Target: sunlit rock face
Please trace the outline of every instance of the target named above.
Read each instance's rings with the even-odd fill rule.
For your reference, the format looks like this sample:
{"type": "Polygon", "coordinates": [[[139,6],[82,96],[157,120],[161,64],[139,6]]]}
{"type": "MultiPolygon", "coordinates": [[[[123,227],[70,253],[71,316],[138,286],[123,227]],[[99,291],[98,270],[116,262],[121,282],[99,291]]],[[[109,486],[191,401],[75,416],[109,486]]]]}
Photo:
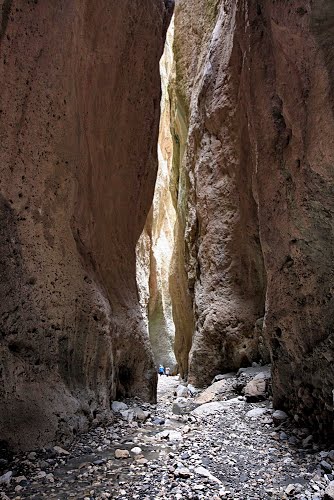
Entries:
{"type": "Polygon", "coordinates": [[[17,448],[31,448],[56,441],[65,441],[94,420],[98,421],[108,409],[112,397],[136,394],[154,401],[156,373],[138,298],[135,275],[135,246],[144,225],[152,200],[157,168],[157,143],[160,108],[160,86],[159,65],[172,2],[157,0],[35,1],[7,0],[2,2],[0,37],[1,46],[0,165],[1,296],[0,381],[0,439],[17,448]]]}
{"type": "Polygon", "coordinates": [[[174,230],[176,215],[170,190],[173,145],[170,127],[170,111],[169,86],[174,68],[173,53],[174,24],[172,20],[168,31],[164,52],[160,62],[160,69],[162,90],[160,128],[158,146],[158,156],[159,166],[152,208],[145,227],[137,246],[137,280],[141,303],[147,318],[148,331],[156,365],[162,364],[170,367],[172,372],[177,372],[177,368],[174,350],[175,329],[173,319],[171,298],[169,288],[169,279],[171,260],[174,244],[174,230]]]}
{"type": "Polygon", "coordinates": [[[299,422],[313,426],[323,435],[333,436],[333,282],[333,175],[334,146],[331,140],[333,128],[333,67],[332,60],[334,9],[332,2],[325,0],[291,2],[285,1],[179,0],[175,14],[176,80],[184,100],[188,118],[185,170],[189,181],[189,193],[184,236],[186,241],[185,257],[189,287],[194,289],[195,334],[190,356],[189,379],[200,384],[207,382],[217,370],[230,369],[262,356],[264,343],[269,345],[273,367],[274,404],[291,412],[299,422]]]}

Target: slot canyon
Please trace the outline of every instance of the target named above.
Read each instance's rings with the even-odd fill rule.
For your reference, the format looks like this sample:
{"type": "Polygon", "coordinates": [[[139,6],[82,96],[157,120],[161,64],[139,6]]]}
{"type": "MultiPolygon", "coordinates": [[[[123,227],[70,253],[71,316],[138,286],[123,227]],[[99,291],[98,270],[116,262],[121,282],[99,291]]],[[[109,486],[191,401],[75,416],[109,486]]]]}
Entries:
{"type": "Polygon", "coordinates": [[[248,500],[267,499],[334,500],[334,73],[334,3],[328,0],[0,0],[0,255],[0,499],[172,499],[248,500]]]}

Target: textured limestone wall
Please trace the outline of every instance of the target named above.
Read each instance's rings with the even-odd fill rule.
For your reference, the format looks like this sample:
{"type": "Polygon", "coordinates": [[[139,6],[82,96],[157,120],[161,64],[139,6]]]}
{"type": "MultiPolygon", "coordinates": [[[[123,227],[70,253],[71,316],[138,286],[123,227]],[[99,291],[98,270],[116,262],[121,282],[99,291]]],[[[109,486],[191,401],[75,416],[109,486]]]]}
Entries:
{"type": "Polygon", "coordinates": [[[271,1],[243,1],[219,0],[211,2],[180,0],[176,12],[177,67],[189,112],[189,128],[185,167],[190,181],[186,236],[186,259],[189,283],[194,282],[194,305],[196,328],[190,359],[189,376],[196,383],[205,383],[216,370],[233,368],[257,356],[257,338],[261,332],[270,348],[273,365],[274,404],[288,410],[301,422],[317,427],[323,435],[333,435],[333,210],[333,162],[334,148],[331,140],[333,128],[333,68],[332,59],[334,8],[329,0],[271,1]],[[264,314],[263,333],[261,327],[264,314]]]}
{"type": "Polygon", "coordinates": [[[243,46],[245,50],[251,46],[251,53],[247,59],[250,68],[245,80],[249,89],[249,116],[252,116],[251,131],[256,173],[261,238],[268,280],[266,301],[265,332],[270,341],[274,367],[274,401],[277,406],[289,409],[299,420],[316,426],[323,435],[333,435],[333,321],[334,297],[332,293],[334,281],[333,266],[333,225],[334,205],[333,190],[334,172],[333,168],[334,146],[331,139],[333,132],[333,64],[331,55],[334,38],[334,7],[332,2],[318,0],[313,2],[300,2],[293,8],[286,2],[271,3],[261,2],[258,9],[251,8],[249,14],[252,28],[243,46]],[[261,82],[262,92],[256,91],[261,82]]]}
{"type": "Polygon", "coordinates": [[[231,4],[229,13],[224,13],[225,3],[197,1],[194,5],[182,0],[176,10],[176,52],[179,56],[176,79],[180,81],[179,87],[189,110],[189,127],[184,166],[188,177],[188,201],[184,235],[186,242],[185,256],[189,287],[193,289],[194,299],[195,331],[189,361],[189,380],[200,385],[210,382],[214,374],[234,369],[258,359],[258,329],[255,324],[264,315],[264,274],[257,217],[257,209],[252,190],[252,175],[253,163],[250,154],[247,120],[244,104],[239,94],[240,71],[243,55],[236,42],[235,13],[236,7],[231,4]]]}
{"type": "Polygon", "coordinates": [[[157,164],[156,150],[160,102],[159,63],[172,2],[160,0],[98,0],[33,2],[22,0],[3,0],[0,7],[1,79],[0,113],[0,243],[1,247],[0,312],[0,440],[6,440],[14,447],[29,448],[56,440],[61,440],[86,427],[89,421],[102,415],[115,395],[134,394],[155,399],[155,370],[138,300],[135,273],[135,246],[143,227],[152,200],[157,164]]]}

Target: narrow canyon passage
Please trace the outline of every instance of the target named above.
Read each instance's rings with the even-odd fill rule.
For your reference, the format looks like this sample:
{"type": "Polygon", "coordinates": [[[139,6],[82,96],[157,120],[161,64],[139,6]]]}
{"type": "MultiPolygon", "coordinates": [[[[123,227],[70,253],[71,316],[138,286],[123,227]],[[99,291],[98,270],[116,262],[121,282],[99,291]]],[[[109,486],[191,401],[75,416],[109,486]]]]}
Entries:
{"type": "Polygon", "coordinates": [[[2,481],[2,498],[39,500],[43,498],[62,500],[73,498],[83,500],[99,500],[111,498],[121,500],[152,500],[156,499],[175,500],[216,500],[220,499],[241,500],[296,498],[314,500],[323,498],[334,459],[334,450],[329,453],[320,452],[313,444],[307,430],[297,428],[283,411],[274,411],[264,392],[256,394],[252,388],[254,381],[268,380],[269,368],[257,366],[242,370],[238,375],[231,373],[221,377],[204,391],[195,390],[192,386],[181,385],[178,377],[160,376],[158,386],[158,405],[140,402],[139,398],[112,403],[113,413],[108,426],[98,427],[78,439],[70,448],[48,447],[28,453],[17,455],[11,463],[13,478],[7,485],[2,481]],[[246,386],[245,396],[240,396],[241,388],[246,386]]]}
{"type": "Polygon", "coordinates": [[[334,140],[334,6],[330,0],[0,0],[0,500],[47,499],[101,500],[105,499],[228,500],[334,500],[334,140]],[[169,369],[171,376],[158,375],[159,364],[169,369]]]}

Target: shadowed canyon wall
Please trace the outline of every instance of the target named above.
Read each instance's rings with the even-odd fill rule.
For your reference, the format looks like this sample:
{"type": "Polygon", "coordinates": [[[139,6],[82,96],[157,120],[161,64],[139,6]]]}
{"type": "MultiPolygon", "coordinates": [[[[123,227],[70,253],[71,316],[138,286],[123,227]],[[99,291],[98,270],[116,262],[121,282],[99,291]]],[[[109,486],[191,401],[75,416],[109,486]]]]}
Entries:
{"type": "Polygon", "coordinates": [[[0,4],[1,95],[0,100],[0,216],[1,247],[0,438],[16,448],[30,448],[67,437],[87,427],[87,422],[102,417],[113,397],[134,394],[154,400],[156,374],[138,298],[135,271],[135,246],[143,228],[152,199],[157,166],[157,145],[160,103],[159,62],[172,7],[168,0],[145,0],[47,1],[3,0],[0,4]]]}
{"type": "Polygon", "coordinates": [[[334,146],[331,140],[333,130],[333,79],[334,5],[328,0],[273,1],[227,0],[179,0],[175,15],[175,43],[177,99],[181,96],[188,116],[188,134],[183,169],[189,185],[184,236],[186,243],[184,254],[189,289],[193,288],[195,331],[190,355],[189,380],[203,386],[218,371],[231,369],[266,356],[265,345],[269,346],[273,367],[274,405],[290,411],[297,421],[315,426],[322,435],[333,436],[333,303],[333,214],[334,210],[333,183],[334,146]]]}

